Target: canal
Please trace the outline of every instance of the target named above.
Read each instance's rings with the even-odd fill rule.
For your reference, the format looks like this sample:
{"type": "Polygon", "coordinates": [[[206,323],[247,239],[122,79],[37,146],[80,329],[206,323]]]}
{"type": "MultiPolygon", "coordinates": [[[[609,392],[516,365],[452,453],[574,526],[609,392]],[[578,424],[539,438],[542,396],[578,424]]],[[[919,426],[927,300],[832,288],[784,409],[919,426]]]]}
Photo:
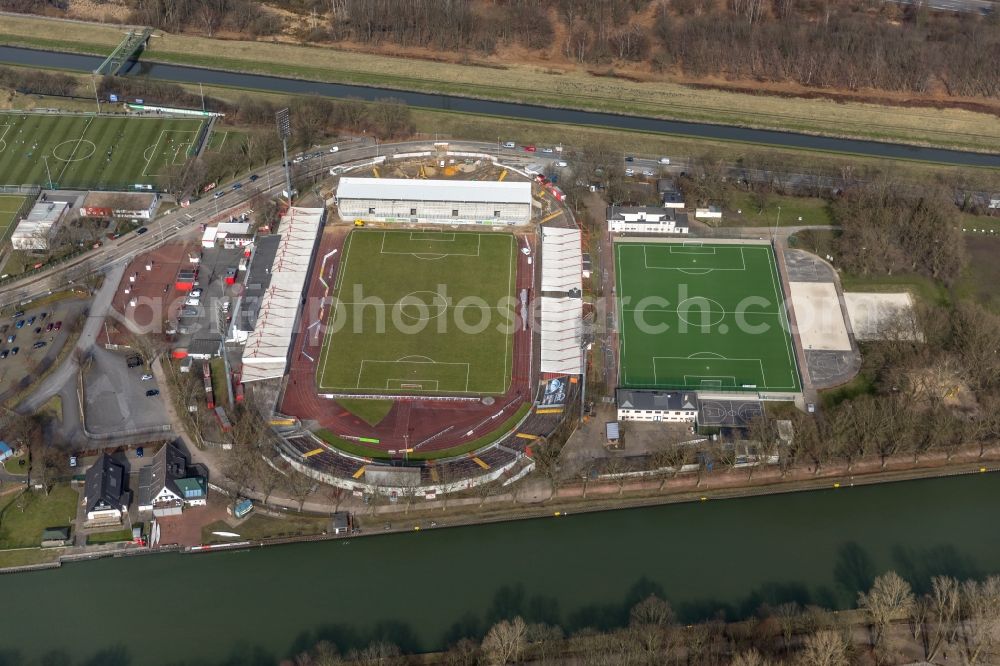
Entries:
{"type": "MultiPolygon", "coordinates": [[[[133,67],[134,73],[161,80],[182,83],[198,83],[289,94],[313,94],[336,98],[353,97],[366,100],[374,100],[391,96],[415,107],[529,120],[637,131],[662,133],[715,140],[732,141],[789,148],[856,154],[868,157],[917,160],[945,164],[1000,168],[1000,155],[923,147],[721,125],[666,120],[471,98],[364,86],[328,83],[143,61],[133,67]]],[[[90,72],[104,60],[94,56],[37,50],[17,47],[0,46],[0,62],[21,65],[90,72]]]]}
{"type": "Polygon", "coordinates": [[[621,625],[631,604],[653,590],[669,600],[683,620],[697,620],[723,610],[729,619],[745,615],[763,604],[796,601],[844,609],[877,574],[893,568],[921,590],[936,573],[972,578],[1000,572],[1000,535],[991,516],[1000,494],[1000,474],[984,474],[883,485],[668,506],[284,546],[247,551],[193,555],[169,554],[70,564],[59,569],[0,577],[7,609],[0,638],[0,663],[13,665],[59,653],[85,664],[248,663],[257,654],[267,663],[297,652],[323,637],[344,649],[384,637],[409,651],[437,649],[463,636],[479,636],[495,619],[519,613],[528,620],[559,624],[568,631],[621,625]]]}

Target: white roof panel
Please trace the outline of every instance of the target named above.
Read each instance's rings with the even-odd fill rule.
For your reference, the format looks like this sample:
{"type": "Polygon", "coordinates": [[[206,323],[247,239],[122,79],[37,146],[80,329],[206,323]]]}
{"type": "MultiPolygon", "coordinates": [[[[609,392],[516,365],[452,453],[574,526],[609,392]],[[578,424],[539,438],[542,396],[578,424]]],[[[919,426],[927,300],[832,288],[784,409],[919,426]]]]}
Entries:
{"type": "Polygon", "coordinates": [[[582,308],[582,300],[578,298],[563,298],[541,297],[541,359],[540,368],[543,373],[574,374],[582,374],[581,344],[582,308]]]}
{"type": "Polygon", "coordinates": [[[337,199],[361,199],[419,201],[439,201],[450,202],[531,204],[531,186],[529,182],[468,181],[446,180],[400,179],[343,177],[340,181],[337,191],[337,199]]]}

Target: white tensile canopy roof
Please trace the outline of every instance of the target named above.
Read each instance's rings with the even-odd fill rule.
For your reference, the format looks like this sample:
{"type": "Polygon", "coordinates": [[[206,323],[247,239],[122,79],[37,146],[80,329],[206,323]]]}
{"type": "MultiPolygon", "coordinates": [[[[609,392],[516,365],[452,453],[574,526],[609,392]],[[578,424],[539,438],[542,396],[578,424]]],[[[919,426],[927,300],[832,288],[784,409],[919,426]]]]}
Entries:
{"type": "Polygon", "coordinates": [[[281,377],[285,374],[289,349],[310,264],[310,260],[319,231],[324,212],[322,208],[293,208],[282,218],[279,226],[280,244],[272,264],[270,285],[263,295],[255,327],[247,340],[243,354],[242,379],[244,383],[281,377]]]}
{"type": "Polygon", "coordinates": [[[558,291],[567,292],[573,289],[580,289],[582,285],[582,263],[581,234],[577,229],[557,228],[542,226],[542,291],[558,291]]]}

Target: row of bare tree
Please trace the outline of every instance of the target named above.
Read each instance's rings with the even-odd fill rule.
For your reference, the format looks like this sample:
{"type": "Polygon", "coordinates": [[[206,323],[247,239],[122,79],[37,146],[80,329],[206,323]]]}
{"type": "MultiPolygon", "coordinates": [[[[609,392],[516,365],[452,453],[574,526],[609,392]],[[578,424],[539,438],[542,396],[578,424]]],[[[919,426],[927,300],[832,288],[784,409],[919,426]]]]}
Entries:
{"type": "Polygon", "coordinates": [[[461,666],[517,664],[686,664],[690,666],[848,666],[855,664],[889,664],[936,660],[947,650],[956,660],[968,664],[994,663],[1000,630],[1000,577],[962,581],[946,576],[934,576],[925,595],[916,595],[908,582],[891,570],[875,578],[867,590],[858,591],[858,614],[839,614],[817,606],[802,607],[795,602],[761,606],[750,618],[732,623],[717,619],[681,625],[669,603],[652,593],[629,609],[623,628],[604,631],[587,628],[568,637],[558,625],[527,622],[519,616],[499,620],[486,631],[481,641],[463,637],[443,653],[406,657],[393,643],[378,639],[362,649],[353,649],[341,654],[333,643],[322,641],[283,665],[288,666],[333,666],[343,664],[398,666],[414,663],[461,666]]]}
{"type": "Polygon", "coordinates": [[[73,94],[77,86],[77,82],[75,78],[66,74],[36,70],[25,70],[0,67],[0,88],[7,88],[26,93],[63,96],[73,94]]]}

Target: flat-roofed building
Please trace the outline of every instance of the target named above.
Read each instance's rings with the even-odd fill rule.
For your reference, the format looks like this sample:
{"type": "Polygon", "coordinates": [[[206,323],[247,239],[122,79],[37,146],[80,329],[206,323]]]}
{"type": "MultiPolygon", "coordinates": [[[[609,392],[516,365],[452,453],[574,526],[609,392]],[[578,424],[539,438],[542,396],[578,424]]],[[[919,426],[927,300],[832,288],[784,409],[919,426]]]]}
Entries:
{"type": "Polygon", "coordinates": [[[530,222],[532,211],[531,183],[520,181],[473,181],[370,178],[345,177],[340,180],[336,195],[339,214],[343,220],[356,220],[409,223],[500,225],[524,225],[530,222]]]}
{"type": "Polygon", "coordinates": [[[624,232],[662,234],[687,234],[689,230],[687,214],[671,208],[651,207],[629,207],[609,206],[606,213],[609,231],[620,233],[624,232]]]}
{"type": "Polygon", "coordinates": [[[31,251],[46,251],[50,249],[52,239],[69,208],[69,203],[56,201],[42,201],[35,204],[25,218],[19,222],[11,236],[11,244],[14,250],[31,251]]]}
{"type": "Polygon", "coordinates": [[[620,389],[616,390],[617,414],[620,421],[632,420],[643,421],[692,422],[696,420],[698,412],[697,396],[694,392],[682,391],[620,389]]]}

